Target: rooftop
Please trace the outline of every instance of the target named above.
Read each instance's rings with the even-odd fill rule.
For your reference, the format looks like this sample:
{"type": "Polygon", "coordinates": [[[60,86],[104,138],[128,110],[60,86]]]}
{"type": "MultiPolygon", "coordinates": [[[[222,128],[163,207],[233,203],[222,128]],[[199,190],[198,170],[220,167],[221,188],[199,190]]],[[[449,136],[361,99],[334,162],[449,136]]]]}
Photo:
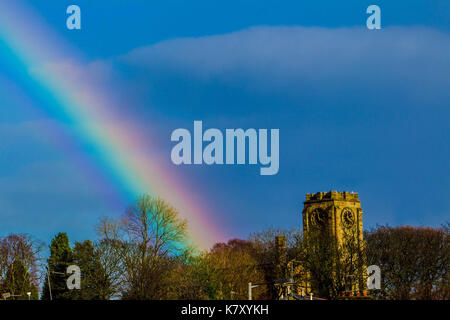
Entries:
{"type": "Polygon", "coordinates": [[[341,192],[335,191],[330,191],[328,192],[324,192],[310,193],[306,194],[306,201],[311,201],[332,200],[336,200],[355,201],[359,201],[358,194],[359,193],[353,192],[349,192],[345,191],[341,192]]]}

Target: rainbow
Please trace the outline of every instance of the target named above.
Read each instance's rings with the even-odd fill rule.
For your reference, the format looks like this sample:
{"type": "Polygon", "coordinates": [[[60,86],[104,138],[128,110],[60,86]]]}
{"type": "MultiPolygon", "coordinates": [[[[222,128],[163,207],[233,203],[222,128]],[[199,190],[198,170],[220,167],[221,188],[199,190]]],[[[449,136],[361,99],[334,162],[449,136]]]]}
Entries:
{"type": "MultiPolygon", "coordinates": [[[[60,144],[66,147],[71,144],[81,145],[86,155],[80,155],[79,160],[88,157],[94,165],[89,165],[75,159],[78,168],[84,173],[100,188],[110,188],[125,202],[129,203],[141,194],[148,193],[159,196],[171,203],[189,223],[189,244],[202,249],[209,248],[215,242],[225,240],[224,231],[219,229],[220,223],[191,190],[187,190],[186,184],[170,170],[170,155],[164,160],[152,154],[152,140],[147,131],[134,122],[115,107],[117,103],[112,99],[114,87],[109,94],[84,77],[80,82],[80,73],[83,69],[75,67],[83,61],[82,56],[49,28],[32,9],[15,0],[0,2],[0,45],[7,50],[8,65],[20,70],[28,90],[35,90],[45,97],[45,102],[36,106],[49,115],[64,123],[70,128],[69,132],[56,127],[51,130],[60,130],[51,134],[63,137],[60,144]],[[101,177],[107,178],[102,184],[101,177]]],[[[3,58],[6,52],[0,52],[3,58]]]]}

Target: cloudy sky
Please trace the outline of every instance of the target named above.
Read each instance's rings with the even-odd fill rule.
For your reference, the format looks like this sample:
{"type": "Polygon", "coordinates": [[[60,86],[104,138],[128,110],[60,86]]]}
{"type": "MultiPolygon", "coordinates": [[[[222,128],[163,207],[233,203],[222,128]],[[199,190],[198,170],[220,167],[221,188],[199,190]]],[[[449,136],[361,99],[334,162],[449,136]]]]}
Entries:
{"type": "MultiPolygon", "coordinates": [[[[449,125],[450,121],[450,7],[448,1],[378,1],[382,16],[382,30],[368,30],[365,26],[367,1],[161,1],[154,5],[146,1],[76,1],[82,11],[82,31],[68,31],[65,25],[67,1],[43,1],[22,2],[59,37],[73,48],[74,52],[34,66],[29,72],[43,72],[53,69],[69,72],[80,81],[89,81],[93,90],[101,90],[112,96],[123,114],[152,137],[151,149],[173,174],[182,177],[189,189],[208,205],[210,215],[217,217],[227,237],[242,237],[269,226],[290,227],[300,226],[302,203],[306,193],[334,190],[358,192],[362,201],[365,228],[378,224],[439,226],[450,218],[450,165],[449,125]],[[178,127],[192,130],[193,120],[202,120],[204,128],[280,128],[280,170],[276,176],[259,176],[259,166],[176,166],[170,163],[171,132],[178,127]]],[[[66,151],[63,140],[42,131],[65,130],[63,122],[42,112],[43,106],[8,61],[8,49],[0,40],[0,235],[16,232],[32,233],[47,242],[58,231],[67,231],[73,241],[93,237],[93,226],[101,215],[119,216],[126,204],[120,201],[109,203],[115,188],[98,188],[92,180],[92,175],[84,174],[66,151]]]]}

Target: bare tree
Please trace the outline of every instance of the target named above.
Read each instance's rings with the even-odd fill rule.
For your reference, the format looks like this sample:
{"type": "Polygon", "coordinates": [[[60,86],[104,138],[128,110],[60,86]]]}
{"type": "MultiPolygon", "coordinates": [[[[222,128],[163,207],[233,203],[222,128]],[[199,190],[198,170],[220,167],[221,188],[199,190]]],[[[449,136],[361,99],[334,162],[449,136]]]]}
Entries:
{"type": "Polygon", "coordinates": [[[99,238],[94,244],[95,252],[100,262],[101,270],[93,281],[99,293],[100,299],[104,299],[119,298],[124,286],[126,267],[126,257],[128,253],[130,244],[127,241],[123,230],[123,226],[119,220],[106,217],[102,217],[96,227],[96,231],[99,238]]]}
{"type": "Polygon", "coordinates": [[[145,195],[137,199],[136,203],[127,210],[123,218],[123,225],[130,238],[139,245],[141,256],[143,260],[149,258],[155,259],[162,256],[179,251],[178,244],[184,241],[186,235],[187,221],[180,218],[177,211],[169,204],[160,198],[145,195]]]}
{"type": "Polygon", "coordinates": [[[450,252],[448,227],[438,228],[431,228],[404,226],[400,227],[378,226],[366,233],[368,263],[380,266],[382,275],[382,288],[377,294],[382,298],[403,300],[412,299],[449,299],[450,284],[448,270],[450,263],[450,252]]]}
{"type": "Polygon", "coordinates": [[[181,252],[184,248],[187,230],[187,222],[179,217],[177,210],[160,198],[145,195],[138,198],[135,204],[129,207],[119,224],[103,221],[101,228],[105,236],[103,245],[110,249],[104,249],[104,257],[114,265],[120,264],[123,269],[123,273],[121,293],[123,299],[154,299],[160,297],[163,284],[163,279],[169,269],[171,255],[181,252]],[[108,258],[108,253],[112,250],[114,259],[119,258],[118,262],[111,261],[111,257],[108,258]],[[111,247],[111,243],[116,244],[111,247]]]}

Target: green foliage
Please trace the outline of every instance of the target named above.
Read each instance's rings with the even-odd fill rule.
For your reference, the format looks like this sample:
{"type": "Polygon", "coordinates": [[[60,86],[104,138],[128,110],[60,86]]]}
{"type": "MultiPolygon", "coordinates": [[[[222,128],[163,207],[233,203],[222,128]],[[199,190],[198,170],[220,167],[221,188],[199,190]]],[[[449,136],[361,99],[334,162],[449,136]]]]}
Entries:
{"type": "Polygon", "coordinates": [[[51,292],[53,300],[72,300],[73,298],[72,292],[67,287],[67,280],[66,271],[68,266],[74,264],[73,254],[69,243],[69,239],[66,233],[59,233],[52,241],[50,245],[50,256],[47,260],[48,264],[47,267],[47,273],[45,279],[42,297],[43,300],[50,300],[50,294],[48,282],[48,278],[50,278],[51,292]]]}
{"type": "MultiPolygon", "coordinates": [[[[188,253],[171,259],[171,265],[164,277],[164,285],[165,289],[162,294],[162,298],[169,299],[201,299],[205,300],[240,299],[246,299],[248,296],[248,282],[260,282],[264,281],[264,275],[257,262],[256,257],[256,250],[253,243],[248,241],[238,239],[234,239],[226,243],[217,243],[210,251],[195,255],[188,253]]],[[[266,293],[266,286],[255,290],[254,298],[259,298],[266,293]]]]}
{"type": "Polygon", "coordinates": [[[101,264],[100,257],[93,244],[89,239],[83,242],[76,242],[73,251],[74,264],[81,268],[81,289],[72,291],[72,295],[73,299],[82,300],[95,300],[106,299],[100,288],[103,284],[104,281],[108,287],[108,280],[105,276],[104,270],[101,264]]]}
{"type": "Polygon", "coordinates": [[[31,292],[31,299],[39,299],[38,288],[38,271],[37,262],[41,248],[40,243],[32,239],[30,236],[22,234],[12,234],[8,236],[0,239],[0,293],[9,293],[12,295],[10,299],[28,299],[27,292],[31,292]]]}
{"type": "MultiPolygon", "coordinates": [[[[450,283],[448,268],[450,264],[449,223],[440,229],[428,228],[378,226],[364,234],[365,241],[360,240],[357,228],[346,228],[339,240],[333,235],[319,228],[311,228],[305,235],[297,230],[268,229],[251,235],[249,240],[234,239],[224,243],[218,243],[209,250],[202,252],[183,247],[186,236],[186,221],[180,219],[176,210],[161,199],[143,195],[131,206],[121,220],[103,218],[97,228],[100,240],[77,242],[71,249],[67,234],[59,233],[50,243],[50,256],[47,260],[49,271],[45,278],[42,299],[50,299],[48,277],[50,277],[52,296],[54,300],[92,300],[117,298],[138,300],[157,299],[213,299],[247,299],[249,282],[262,284],[252,291],[253,299],[279,299],[289,286],[294,292],[301,292],[308,282],[315,296],[331,299],[351,299],[362,300],[376,298],[399,299],[449,299],[450,283]],[[382,290],[372,290],[370,297],[350,297],[340,296],[343,291],[366,290],[364,275],[367,266],[373,264],[381,266],[382,290]],[[66,272],[68,266],[73,264],[79,266],[81,271],[81,290],[68,290],[66,282],[69,276],[66,272]]],[[[38,299],[37,265],[38,247],[27,235],[12,235],[0,239],[0,291],[12,293],[12,299],[28,299],[27,292],[32,292],[31,299],[38,299]]]]}
{"type": "Polygon", "coordinates": [[[36,286],[32,284],[29,274],[23,263],[19,260],[15,260],[11,266],[8,269],[4,283],[2,287],[4,292],[9,292],[12,300],[27,300],[28,298],[27,292],[31,292],[31,296],[30,298],[34,300],[38,297],[38,290],[36,286]]]}

